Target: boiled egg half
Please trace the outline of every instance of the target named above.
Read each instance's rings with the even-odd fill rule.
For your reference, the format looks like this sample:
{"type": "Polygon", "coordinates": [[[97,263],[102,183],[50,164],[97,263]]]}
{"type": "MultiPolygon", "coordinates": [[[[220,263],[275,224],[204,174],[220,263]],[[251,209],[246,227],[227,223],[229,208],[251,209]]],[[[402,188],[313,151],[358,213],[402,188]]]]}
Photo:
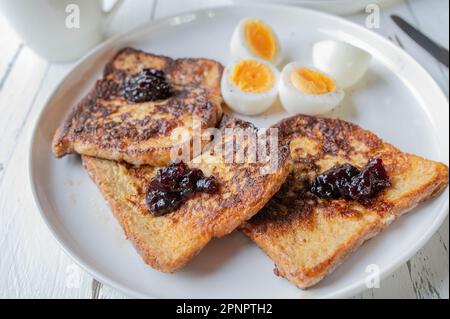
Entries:
{"type": "Polygon", "coordinates": [[[245,18],[237,26],[232,36],[230,47],[231,55],[233,59],[252,58],[256,58],[264,60],[276,65],[280,63],[282,59],[281,49],[277,35],[270,26],[261,20],[252,18],[245,18]]]}
{"type": "Polygon", "coordinates": [[[279,72],[274,66],[264,60],[256,59],[242,59],[234,62],[226,67],[221,80],[221,89],[222,95],[227,105],[236,112],[246,115],[254,115],[262,113],[272,106],[277,98],[278,92],[279,72]]]}
{"type": "Polygon", "coordinates": [[[365,51],[345,42],[329,40],[316,43],[313,47],[313,62],[315,67],[333,77],[341,88],[345,89],[354,85],[363,77],[367,70],[371,60],[371,55],[365,51]]]}
{"type": "Polygon", "coordinates": [[[316,69],[303,66],[298,62],[292,62],[285,66],[282,71],[279,86],[280,101],[287,112],[294,114],[318,115],[329,111],[341,103],[345,95],[343,90],[339,89],[333,78],[326,74],[316,69]]]}

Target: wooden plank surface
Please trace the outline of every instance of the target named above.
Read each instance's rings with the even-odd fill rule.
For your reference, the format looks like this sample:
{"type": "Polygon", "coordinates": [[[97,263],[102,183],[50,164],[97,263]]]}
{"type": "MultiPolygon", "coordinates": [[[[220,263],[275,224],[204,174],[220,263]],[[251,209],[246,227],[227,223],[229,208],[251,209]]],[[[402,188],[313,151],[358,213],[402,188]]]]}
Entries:
{"type": "MultiPolygon", "coordinates": [[[[73,64],[51,65],[33,54],[0,17],[0,110],[2,115],[0,122],[3,131],[0,140],[0,249],[2,253],[0,260],[0,298],[26,297],[31,298],[127,298],[123,294],[98,282],[72,262],[55,241],[39,216],[28,187],[27,160],[31,129],[44,102],[52,90],[67,73],[73,64]]],[[[449,274],[448,253],[449,223],[448,218],[440,229],[427,244],[409,261],[381,283],[380,288],[366,291],[353,298],[449,298],[449,274]]],[[[449,77],[448,69],[441,66],[392,24],[388,15],[395,13],[407,19],[448,48],[448,0],[411,0],[398,2],[394,6],[383,9],[380,28],[375,30],[404,49],[420,62],[448,95],[449,77]]],[[[134,0],[125,2],[108,28],[107,36],[125,31],[154,19],[212,5],[228,4],[232,0],[192,0],[188,1],[176,0],[134,0]]],[[[347,18],[364,25],[366,14],[356,14],[347,18]]]]}
{"type": "MultiPolygon", "coordinates": [[[[379,289],[368,290],[358,297],[365,298],[381,298],[390,297],[407,298],[411,297],[418,298],[449,298],[449,270],[448,253],[449,231],[449,221],[448,216],[440,229],[432,238],[413,258],[400,268],[391,276],[382,282],[379,289]]],[[[449,82],[448,69],[444,67],[414,42],[391,21],[390,16],[396,14],[402,17],[443,45],[448,48],[449,2],[440,0],[410,0],[406,1],[400,1],[394,6],[382,9],[380,28],[374,30],[389,39],[410,54],[427,70],[440,86],[443,91],[448,95],[449,82]]],[[[365,24],[366,14],[359,14],[348,18],[356,23],[365,24]]]]}
{"type": "MultiPolygon", "coordinates": [[[[37,213],[28,182],[27,160],[32,128],[45,101],[54,88],[72,67],[73,63],[51,65],[35,55],[25,46],[21,46],[21,42],[1,17],[0,28],[0,73],[4,78],[0,93],[0,109],[3,113],[0,122],[3,132],[0,138],[0,247],[2,254],[0,261],[0,298],[89,298],[98,297],[93,278],[74,263],[62,250],[52,236],[37,213]],[[17,43],[15,54],[8,50],[2,50],[11,44],[17,43]]],[[[149,21],[153,8],[153,1],[127,1],[111,22],[109,35],[119,31],[123,31],[149,21]],[[123,27],[128,19],[133,22],[123,27]]]]}

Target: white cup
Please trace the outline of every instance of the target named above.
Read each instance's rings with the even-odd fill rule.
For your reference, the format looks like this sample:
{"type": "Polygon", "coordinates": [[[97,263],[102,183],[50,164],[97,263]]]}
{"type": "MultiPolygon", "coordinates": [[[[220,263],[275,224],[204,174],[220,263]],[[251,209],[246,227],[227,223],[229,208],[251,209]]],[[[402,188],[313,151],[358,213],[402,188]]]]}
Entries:
{"type": "Polygon", "coordinates": [[[40,56],[51,62],[60,62],[73,60],[81,56],[102,41],[104,28],[110,18],[117,10],[124,0],[118,0],[108,12],[102,11],[102,0],[0,0],[0,13],[4,16],[27,45],[40,56]]]}

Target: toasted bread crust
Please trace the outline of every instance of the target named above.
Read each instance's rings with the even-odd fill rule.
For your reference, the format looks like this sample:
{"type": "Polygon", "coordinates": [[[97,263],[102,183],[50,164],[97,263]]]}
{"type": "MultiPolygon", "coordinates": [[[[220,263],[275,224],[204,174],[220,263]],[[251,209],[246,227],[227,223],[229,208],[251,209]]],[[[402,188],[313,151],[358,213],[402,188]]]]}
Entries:
{"type": "MultiPolygon", "coordinates": [[[[198,194],[176,211],[160,217],[155,217],[149,213],[144,201],[147,185],[158,169],[148,166],[134,167],[128,164],[109,161],[86,156],[82,156],[83,164],[107,200],[129,239],[133,242],[145,261],[154,268],[164,272],[173,272],[180,269],[214,237],[220,237],[228,234],[259,211],[280,188],[290,171],[289,146],[280,143],[278,151],[278,159],[275,172],[262,176],[259,170],[269,164],[249,163],[225,163],[223,154],[218,155],[211,149],[189,163],[190,166],[200,168],[208,175],[214,175],[218,181],[220,189],[217,194],[198,194]]],[[[220,127],[222,134],[226,129],[243,128],[256,129],[250,124],[224,115],[220,127]]],[[[225,135],[217,145],[223,146],[231,140],[225,135]]],[[[249,141],[245,140],[244,145],[249,141]]]]}
{"type": "Polygon", "coordinates": [[[427,160],[417,156],[403,153],[391,145],[384,142],[373,134],[355,125],[341,120],[317,118],[299,115],[285,120],[276,125],[284,137],[291,140],[291,155],[294,163],[293,172],[279,191],[258,215],[242,225],[242,231],[259,245],[276,264],[276,274],[289,280],[301,288],[311,287],[336,268],[347,256],[364,242],[377,234],[402,215],[415,207],[420,203],[436,196],[448,186],[448,167],[443,164],[427,160]],[[337,164],[348,163],[361,167],[367,163],[368,158],[381,157],[392,181],[392,186],[381,193],[374,199],[361,202],[342,200],[322,200],[305,191],[307,184],[318,174],[337,164]]]}
{"type": "Polygon", "coordinates": [[[105,68],[103,78],[97,82],[89,94],[75,107],[56,131],[52,145],[54,154],[58,157],[74,152],[106,159],[124,161],[133,164],[166,165],[169,161],[172,148],[192,144],[192,135],[177,140],[171,136],[175,129],[185,129],[191,132],[194,124],[203,129],[213,127],[218,123],[222,115],[222,100],[220,92],[220,80],[223,68],[220,63],[206,59],[180,59],[174,60],[168,57],[154,55],[130,48],[125,48],[119,52],[105,68]],[[127,77],[137,73],[144,68],[153,68],[163,70],[173,90],[173,96],[166,100],[141,103],[133,103],[126,100],[122,93],[127,77]]]}

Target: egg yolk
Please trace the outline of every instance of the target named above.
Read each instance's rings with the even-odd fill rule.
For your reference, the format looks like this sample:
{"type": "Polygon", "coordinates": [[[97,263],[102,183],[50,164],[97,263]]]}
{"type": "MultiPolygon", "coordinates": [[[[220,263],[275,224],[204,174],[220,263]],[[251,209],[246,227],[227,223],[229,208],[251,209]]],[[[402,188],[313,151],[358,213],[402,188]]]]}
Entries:
{"type": "Polygon", "coordinates": [[[259,57],[264,59],[271,60],[275,56],[276,52],[276,43],[271,31],[269,27],[259,20],[251,20],[246,22],[244,26],[244,30],[245,38],[252,52],[259,57]]]}
{"type": "Polygon", "coordinates": [[[301,68],[292,72],[290,76],[290,80],[295,88],[304,93],[314,95],[319,95],[328,93],[336,91],[336,85],[334,81],[330,78],[324,74],[320,72],[306,68],[301,68]]]}
{"type": "Polygon", "coordinates": [[[239,87],[242,91],[250,93],[261,93],[270,90],[274,85],[275,81],[275,77],[269,67],[264,64],[257,61],[249,60],[243,60],[236,64],[230,79],[232,83],[239,87]]]}

